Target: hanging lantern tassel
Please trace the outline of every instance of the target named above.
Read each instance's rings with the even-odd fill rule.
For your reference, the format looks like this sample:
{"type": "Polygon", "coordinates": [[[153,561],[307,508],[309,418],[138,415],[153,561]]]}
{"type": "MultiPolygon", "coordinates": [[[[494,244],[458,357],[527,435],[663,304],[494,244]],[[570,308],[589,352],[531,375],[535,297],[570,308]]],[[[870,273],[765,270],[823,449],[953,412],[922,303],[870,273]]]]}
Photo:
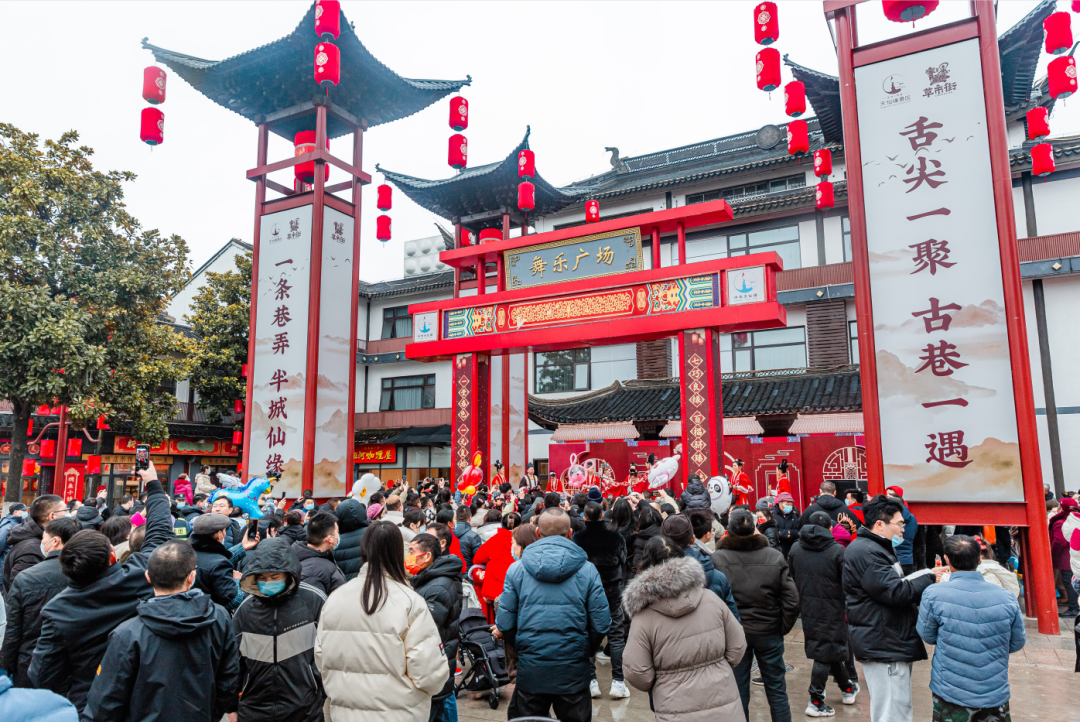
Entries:
{"type": "Polygon", "coordinates": [[[392,187],[386,184],[383,184],[377,187],[377,208],[383,212],[391,210],[392,204],[392,187]]]}
{"type": "Polygon", "coordinates": [[[831,149],[820,149],[814,152],[814,174],[820,178],[825,178],[832,174],[833,170],[832,163],[831,149]]]}
{"type": "Polygon", "coordinates": [[[165,102],[166,75],[165,71],[155,66],[151,66],[144,69],[143,88],[143,96],[144,100],[152,105],[157,105],[165,102]]]}
{"type": "Polygon", "coordinates": [[[530,182],[526,181],[520,183],[518,187],[518,209],[526,213],[535,209],[535,186],[530,182]]]}
{"type": "Polygon", "coordinates": [[[777,6],[775,2],[764,2],[758,4],[754,9],[755,33],[755,40],[759,45],[769,46],[779,38],[777,6]]]}
{"type": "Polygon", "coordinates": [[[316,5],[315,14],[315,31],[317,36],[324,41],[338,40],[340,33],[340,2],[336,0],[319,0],[316,5]]]}
{"type": "Polygon", "coordinates": [[[317,45],[315,49],[315,66],[314,77],[317,82],[328,89],[332,86],[336,86],[340,81],[341,70],[340,51],[333,43],[323,42],[317,45]]]}
{"type": "Polygon", "coordinates": [[[164,115],[159,109],[153,107],[143,108],[141,115],[141,122],[140,139],[145,143],[151,146],[155,146],[163,143],[163,137],[164,115]]]}
{"type": "Polygon", "coordinates": [[[806,94],[804,82],[796,81],[792,81],[784,87],[785,111],[787,115],[797,118],[806,112],[806,94]]]}
{"type": "Polygon", "coordinates": [[[939,6],[939,0],[883,0],[883,10],[886,17],[891,21],[899,23],[904,22],[913,22],[932,13],[939,6]]]}
{"type": "Polygon", "coordinates": [[[386,242],[391,239],[391,218],[386,215],[381,215],[377,217],[377,228],[376,235],[378,241],[386,242]]]}
{"type": "Polygon", "coordinates": [[[756,80],[758,89],[768,92],[775,90],[780,85],[781,77],[779,52],[774,48],[765,48],[757,53],[756,60],[756,80]]]}
{"type": "Polygon", "coordinates": [[[809,149],[808,134],[808,125],[806,121],[802,120],[795,120],[787,123],[787,138],[789,155],[798,155],[807,153],[809,149]]]}
{"type": "Polygon", "coordinates": [[[1055,171],[1055,163],[1052,144],[1048,143],[1041,143],[1032,147],[1030,151],[1032,160],[1032,174],[1044,178],[1055,171]]]}
{"type": "Polygon", "coordinates": [[[1026,116],[1027,136],[1028,140],[1035,140],[1049,135],[1050,131],[1048,123],[1048,116],[1049,110],[1045,107],[1036,107],[1027,112],[1026,116]]]}
{"type": "Polygon", "coordinates": [[[1047,68],[1050,95],[1056,99],[1064,99],[1069,97],[1077,90],[1076,69],[1075,59],[1071,56],[1064,56],[1051,61],[1047,68]]]}
{"type": "Polygon", "coordinates": [[[467,167],[467,154],[468,150],[466,137],[460,134],[455,134],[449,137],[448,150],[448,164],[455,169],[461,169],[467,167]]]}
{"type": "Polygon", "coordinates": [[[519,162],[519,177],[526,179],[531,179],[535,174],[535,153],[529,149],[524,149],[519,152],[518,164],[519,162]]]}
{"type": "Polygon", "coordinates": [[[599,202],[596,200],[588,200],[585,205],[586,217],[586,223],[594,223],[600,221],[599,210],[599,202]]]}
{"type": "Polygon", "coordinates": [[[1071,18],[1068,12],[1057,12],[1048,16],[1043,23],[1045,34],[1045,49],[1047,53],[1054,55],[1060,55],[1068,51],[1073,43],[1073,35],[1071,29],[1071,18]]]}
{"type": "Polygon", "coordinates": [[[460,96],[456,96],[450,100],[449,119],[449,125],[454,131],[459,133],[468,128],[469,105],[467,99],[460,96]]]}

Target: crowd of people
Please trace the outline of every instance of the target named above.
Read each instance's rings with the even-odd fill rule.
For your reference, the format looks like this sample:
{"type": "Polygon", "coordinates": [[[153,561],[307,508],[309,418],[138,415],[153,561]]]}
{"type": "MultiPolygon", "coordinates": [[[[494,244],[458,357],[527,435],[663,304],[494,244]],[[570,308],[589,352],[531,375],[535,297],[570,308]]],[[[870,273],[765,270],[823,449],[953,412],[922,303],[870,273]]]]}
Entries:
{"type": "MultiPolygon", "coordinates": [[[[592,700],[603,696],[596,665],[611,665],[610,699],[645,693],[657,720],[749,720],[752,685],[762,685],[773,722],[791,720],[785,638],[800,619],[810,677],[805,716],[834,717],[827,695],[831,676],[840,704],[853,705],[865,686],[873,722],[912,721],[912,667],[935,644],[930,683],[935,721],[972,722],[1009,719],[1008,656],[1025,645],[1017,576],[1009,570],[1009,532],[978,528],[920,527],[896,486],[871,500],[826,481],[806,509],[798,509],[789,490],[717,513],[702,481],[694,476],[678,499],[666,489],[605,498],[598,486],[564,493],[502,483],[464,498],[442,479],[319,504],[308,491],[299,500],[262,500],[262,518],[246,519],[227,497],[184,482],[169,497],[152,466],[142,473],[145,491],[106,511],[96,499],[71,507],[53,494],[13,506],[0,523],[0,557],[6,618],[0,655],[0,719],[7,720],[367,720],[456,722],[458,689],[466,667],[482,663],[464,648],[464,619],[486,619],[491,646],[504,656],[509,719],[550,714],[569,722],[592,719],[592,700]]],[[[1075,613],[1080,556],[1080,506],[1069,497],[1046,502],[1064,615],[1075,613]]]]}

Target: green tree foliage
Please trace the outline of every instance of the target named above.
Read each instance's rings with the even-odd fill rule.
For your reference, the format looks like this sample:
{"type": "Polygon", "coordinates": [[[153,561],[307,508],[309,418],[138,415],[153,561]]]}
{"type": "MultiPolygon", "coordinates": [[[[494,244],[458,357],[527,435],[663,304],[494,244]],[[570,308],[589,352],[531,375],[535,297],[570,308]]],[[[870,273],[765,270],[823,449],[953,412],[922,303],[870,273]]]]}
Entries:
{"type": "Polygon", "coordinates": [[[27,426],[34,408],[43,404],[68,406],[73,429],[81,429],[99,417],[131,420],[135,437],[156,444],[168,438],[166,420],[175,413],[175,397],[158,389],[187,375],[191,342],[157,320],[171,296],[181,288],[187,275],[187,245],[179,236],[163,237],[155,230],[144,230],[123,203],[122,183],[134,181],[135,174],[119,171],[99,172],[91,165],[92,148],[77,146],[78,134],[72,131],[40,145],[38,135],[25,133],[10,124],[0,124],[0,370],[0,396],[14,404],[14,422],[6,500],[18,500],[21,492],[21,468],[27,445],[27,426]]]}
{"type": "Polygon", "coordinates": [[[184,317],[192,327],[196,337],[195,353],[193,357],[191,384],[199,395],[199,406],[206,411],[208,423],[220,423],[222,417],[232,412],[235,399],[245,399],[245,382],[241,376],[242,364],[247,363],[252,277],[252,257],[250,253],[234,256],[236,270],[223,273],[207,273],[207,284],[200,288],[193,305],[193,314],[184,317]]]}

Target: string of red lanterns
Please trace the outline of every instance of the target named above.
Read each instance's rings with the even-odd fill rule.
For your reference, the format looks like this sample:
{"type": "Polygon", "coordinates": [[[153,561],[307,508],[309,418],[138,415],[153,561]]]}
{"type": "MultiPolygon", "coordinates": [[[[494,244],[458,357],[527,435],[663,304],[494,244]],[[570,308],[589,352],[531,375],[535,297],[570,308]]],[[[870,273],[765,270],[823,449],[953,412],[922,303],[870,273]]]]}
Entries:
{"type": "MultiPolygon", "coordinates": [[[[154,106],[142,109],[140,120],[140,140],[151,146],[160,145],[163,141],[164,115],[162,111],[154,106]]],[[[166,72],[155,66],[144,67],[142,96],[145,101],[153,106],[164,103],[166,95],[166,72]]]]}
{"type": "MultiPolygon", "coordinates": [[[[1075,59],[1069,55],[1052,59],[1047,68],[1049,92],[1054,99],[1066,99],[1077,91],[1077,72],[1075,59]]],[[[1054,12],[1043,21],[1045,37],[1044,48],[1049,55],[1061,55],[1069,50],[1073,42],[1070,15],[1066,12],[1054,12]]],[[[1030,152],[1033,175],[1044,178],[1056,170],[1052,143],[1043,142],[1031,147],[1030,152]]],[[[1048,119],[1049,111],[1046,107],[1035,107],[1026,114],[1027,137],[1030,141],[1045,138],[1050,132],[1048,119]]],[[[1074,12],[1080,11],[1080,1],[1070,4],[1074,12]]]]}
{"type": "Polygon", "coordinates": [[[315,11],[315,32],[324,42],[338,39],[340,35],[340,2],[336,0],[318,0],[315,11]]]}
{"type": "Polygon", "coordinates": [[[596,200],[589,200],[585,202],[586,223],[594,223],[600,221],[599,208],[599,202],[596,200]]]}

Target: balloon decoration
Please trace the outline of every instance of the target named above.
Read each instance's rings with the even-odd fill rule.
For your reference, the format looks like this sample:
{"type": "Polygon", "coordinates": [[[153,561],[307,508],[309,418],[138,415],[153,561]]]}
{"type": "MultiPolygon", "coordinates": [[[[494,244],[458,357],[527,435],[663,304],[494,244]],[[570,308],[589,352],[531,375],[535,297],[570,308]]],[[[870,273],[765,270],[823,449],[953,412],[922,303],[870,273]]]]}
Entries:
{"type": "Polygon", "coordinates": [[[383,485],[380,479],[375,475],[371,473],[365,473],[355,482],[349,495],[350,497],[357,500],[366,505],[368,505],[371,496],[382,489],[383,485]]]}
{"type": "MultiPolygon", "coordinates": [[[[263,513],[258,503],[261,496],[270,492],[272,487],[270,481],[264,477],[253,477],[245,483],[233,488],[222,488],[214,492],[211,499],[211,505],[216,498],[225,497],[247,514],[249,519],[262,519],[263,513]]],[[[226,475],[218,474],[219,480],[226,475]]],[[[233,480],[237,477],[228,477],[233,480]]]]}
{"type": "Polygon", "coordinates": [[[567,485],[570,489],[577,490],[581,490],[588,476],[585,466],[578,462],[578,454],[571,454],[570,461],[571,465],[568,470],[568,478],[567,485]]]}
{"type": "Polygon", "coordinates": [[[730,482],[725,476],[717,476],[709,479],[706,487],[709,493],[711,502],[711,509],[718,515],[724,514],[731,506],[732,495],[730,482]]]}
{"type": "Polygon", "coordinates": [[[478,451],[474,453],[471,466],[464,471],[459,479],[458,490],[471,496],[475,491],[483,482],[484,477],[482,467],[482,453],[478,451]],[[467,491],[472,487],[472,491],[467,491]]]}
{"type": "Polygon", "coordinates": [[[680,455],[677,454],[660,460],[648,471],[648,488],[651,490],[657,490],[668,486],[670,481],[675,478],[678,472],[680,455]]]}

